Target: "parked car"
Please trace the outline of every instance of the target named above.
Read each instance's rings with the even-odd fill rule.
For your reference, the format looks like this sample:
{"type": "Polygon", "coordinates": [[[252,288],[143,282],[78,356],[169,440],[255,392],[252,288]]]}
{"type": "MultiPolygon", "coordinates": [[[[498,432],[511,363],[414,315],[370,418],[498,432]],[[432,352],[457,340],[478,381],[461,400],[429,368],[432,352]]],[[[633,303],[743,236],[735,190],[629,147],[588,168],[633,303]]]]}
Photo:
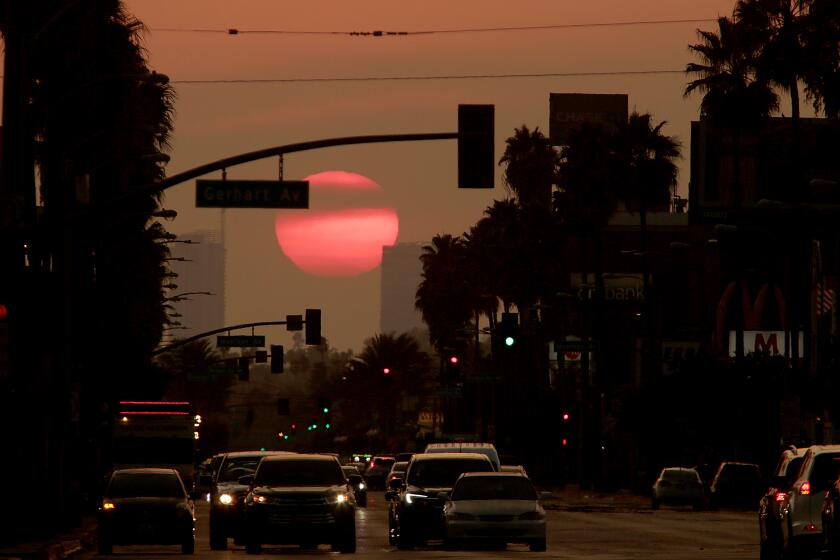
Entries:
{"type": "Polygon", "coordinates": [[[374,456],[370,462],[364,474],[365,481],[370,489],[376,489],[380,490],[385,489],[386,481],[388,475],[395,461],[394,456],[374,456]]]}
{"type": "Polygon", "coordinates": [[[726,461],[721,463],[710,486],[709,504],[712,508],[725,507],[746,508],[753,509],[758,502],[763,492],[763,481],[760,468],[757,464],[751,463],[731,461],[726,461]]]}
{"type": "Polygon", "coordinates": [[[141,544],[179,544],[183,554],[193,554],[195,546],[195,520],[193,499],[195,494],[189,495],[177,470],[163,468],[116,469],[110,476],[98,514],[98,550],[100,555],[112,554],[114,545],[141,544]]]}
{"type": "Polygon", "coordinates": [[[531,551],[546,551],[546,533],[545,512],[539,502],[537,493],[529,479],[521,472],[470,472],[459,476],[443,509],[444,527],[444,547],[453,548],[464,543],[490,543],[495,548],[504,548],[507,543],[524,543],[530,546],[531,551]]]}
{"type": "Polygon", "coordinates": [[[840,445],[814,445],[807,450],[795,480],[780,505],[781,550],[785,558],[797,558],[818,551],[823,541],[822,512],[825,492],[830,489],[837,478],[840,467],[840,445]]]}
{"type": "Polygon", "coordinates": [[[799,448],[792,446],[783,451],[771,478],[767,489],[759,502],[758,515],[759,519],[760,555],[761,560],[768,560],[772,558],[779,558],[781,554],[780,504],[785,500],[786,494],[792,483],[797,477],[798,471],[802,464],[807,448],[799,448]]]}
{"type": "Polygon", "coordinates": [[[702,509],[705,504],[705,493],[703,484],[698,472],[694,468],[667,467],[662,469],[652,488],[652,496],[651,505],[653,509],[659,509],[661,504],[678,505],[690,505],[696,510],[702,509]]]}
{"type": "Polygon", "coordinates": [[[513,465],[501,464],[500,467],[500,472],[512,472],[516,473],[517,472],[527,476],[526,468],[522,465],[513,465]]]}
{"type": "Polygon", "coordinates": [[[341,468],[353,490],[356,504],[361,507],[366,507],[367,503],[367,486],[362,476],[357,468],[351,465],[346,465],[341,468]]]}
{"type": "Polygon", "coordinates": [[[227,453],[221,459],[210,494],[209,531],[209,545],[212,550],[226,550],[228,545],[228,538],[233,538],[235,543],[242,544],[241,528],[245,497],[249,490],[248,486],[240,483],[239,479],[244,476],[253,474],[262,458],[275,453],[270,451],[244,451],[227,453]]]}
{"type": "Polygon", "coordinates": [[[498,453],[493,443],[471,442],[446,442],[444,443],[431,443],[426,446],[425,453],[461,452],[480,453],[485,454],[491,462],[495,471],[499,471],[501,464],[498,453]]]}
{"type": "Polygon", "coordinates": [[[443,537],[443,508],[449,493],[460,475],[466,472],[495,472],[494,466],[484,453],[424,453],[415,455],[409,463],[404,480],[394,480],[392,488],[385,494],[389,502],[389,543],[397,546],[401,549],[410,549],[430,539],[443,537]]]}
{"type": "Polygon", "coordinates": [[[278,454],[264,457],[254,474],[241,478],[240,483],[249,485],[251,489],[245,500],[243,531],[246,554],[260,554],[263,544],[296,544],[304,548],[315,548],[320,544],[330,544],[333,550],[353,554],[356,550],[355,502],[353,492],[336,457],[322,454],[278,454]]]}

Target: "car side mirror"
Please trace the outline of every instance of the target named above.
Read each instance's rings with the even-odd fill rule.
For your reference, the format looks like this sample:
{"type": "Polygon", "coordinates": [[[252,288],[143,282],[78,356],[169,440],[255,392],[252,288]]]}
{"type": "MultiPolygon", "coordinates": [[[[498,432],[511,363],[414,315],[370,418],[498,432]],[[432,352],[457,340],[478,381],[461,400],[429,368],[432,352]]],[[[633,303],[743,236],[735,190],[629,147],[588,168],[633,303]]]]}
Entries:
{"type": "Polygon", "coordinates": [[[239,484],[246,486],[252,486],[254,481],[254,475],[244,475],[246,476],[239,477],[238,480],[239,484]]]}
{"type": "Polygon", "coordinates": [[[393,490],[397,490],[401,488],[403,483],[403,482],[402,478],[396,477],[389,481],[389,488],[393,490]]]}
{"type": "Polygon", "coordinates": [[[539,495],[539,500],[543,500],[550,499],[554,497],[552,492],[548,491],[541,491],[539,495]]]}

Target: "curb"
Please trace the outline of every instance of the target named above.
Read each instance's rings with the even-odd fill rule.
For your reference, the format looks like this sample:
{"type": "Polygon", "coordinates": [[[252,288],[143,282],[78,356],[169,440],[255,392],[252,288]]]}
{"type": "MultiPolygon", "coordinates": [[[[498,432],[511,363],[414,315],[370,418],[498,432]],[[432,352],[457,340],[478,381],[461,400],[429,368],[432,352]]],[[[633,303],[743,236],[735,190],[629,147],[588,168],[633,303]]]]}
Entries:
{"type": "Polygon", "coordinates": [[[0,560],[64,560],[94,548],[96,544],[96,521],[88,521],[83,527],[78,528],[67,534],[56,537],[46,541],[24,543],[0,549],[0,560]]]}

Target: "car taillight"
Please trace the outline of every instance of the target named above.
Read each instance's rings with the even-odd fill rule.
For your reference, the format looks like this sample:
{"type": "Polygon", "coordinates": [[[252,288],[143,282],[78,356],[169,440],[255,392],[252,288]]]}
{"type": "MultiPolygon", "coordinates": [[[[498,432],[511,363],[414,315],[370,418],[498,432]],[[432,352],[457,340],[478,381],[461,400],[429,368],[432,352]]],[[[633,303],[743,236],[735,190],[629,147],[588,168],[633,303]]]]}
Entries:
{"type": "Polygon", "coordinates": [[[784,500],[786,496],[786,492],[777,492],[775,495],[775,500],[776,502],[780,502],[784,500]]]}
{"type": "Polygon", "coordinates": [[[804,481],[800,487],[800,495],[809,495],[810,493],[810,483],[806,481],[805,483],[804,481]]]}

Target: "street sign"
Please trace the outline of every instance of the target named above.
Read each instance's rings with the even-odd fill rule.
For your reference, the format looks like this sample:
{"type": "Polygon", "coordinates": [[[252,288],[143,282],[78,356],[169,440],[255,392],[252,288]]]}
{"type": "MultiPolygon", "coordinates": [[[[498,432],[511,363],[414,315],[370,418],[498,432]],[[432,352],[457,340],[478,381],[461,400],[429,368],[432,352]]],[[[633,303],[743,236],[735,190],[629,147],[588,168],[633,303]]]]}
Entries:
{"type": "Polygon", "coordinates": [[[226,180],[206,180],[198,179],[196,183],[196,207],[207,208],[284,208],[305,209],[309,208],[309,181],[226,180]]]}
{"type": "Polygon", "coordinates": [[[248,335],[236,335],[234,336],[217,336],[217,347],[221,348],[242,347],[265,347],[265,336],[260,335],[256,336],[248,335]]]}

